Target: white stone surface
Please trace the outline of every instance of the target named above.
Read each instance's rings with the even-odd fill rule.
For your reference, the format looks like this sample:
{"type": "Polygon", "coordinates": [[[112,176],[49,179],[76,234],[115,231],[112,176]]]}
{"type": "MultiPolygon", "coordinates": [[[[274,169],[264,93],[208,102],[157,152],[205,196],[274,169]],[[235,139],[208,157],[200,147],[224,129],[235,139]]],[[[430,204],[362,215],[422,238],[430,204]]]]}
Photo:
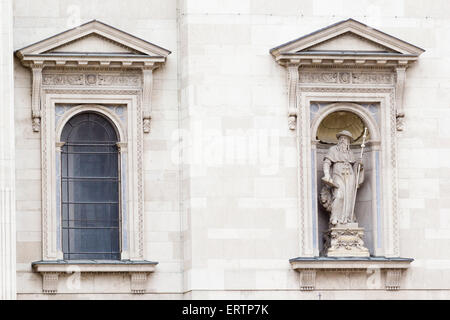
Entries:
{"type": "Polygon", "coordinates": [[[0,300],[12,299],[16,299],[16,221],[15,198],[15,179],[14,126],[14,101],[13,62],[11,54],[13,46],[13,27],[12,4],[12,0],[0,0],[0,38],[1,47],[0,56],[0,236],[0,300]]]}
{"type": "MultiPolygon", "coordinates": [[[[60,297],[42,295],[42,278],[31,271],[31,262],[41,259],[41,192],[40,135],[31,131],[31,73],[15,59],[14,74],[3,71],[13,51],[93,19],[97,19],[172,51],[165,66],[154,72],[152,132],[144,136],[145,218],[146,259],[159,261],[159,265],[148,278],[146,292],[138,299],[318,299],[320,292],[322,299],[448,299],[450,295],[448,212],[450,208],[450,172],[448,163],[450,154],[450,85],[449,2],[445,0],[426,1],[292,0],[269,1],[253,0],[228,1],[194,0],[112,0],[107,2],[99,0],[2,0],[2,5],[14,2],[13,15],[2,9],[2,26],[14,20],[13,45],[6,47],[2,28],[2,78],[2,102],[1,151],[8,164],[7,174],[16,174],[16,219],[11,220],[8,230],[17,224],[17,260],[9,243],[9,273],[17,262],[17,298],[24,299],[88,298],[93,299],[130,299],[129,282],[119,276],[95,275],[81,278],[81,289],[66,290],[60,297]],[[300,292],[299,274],[292,270],[288,260],[299,255],[300,249],[296,133],[289,130],[287,116],[288,98],[285,69],[275,63],[268,51],[273,47],[348,18],[352,18],[425,49],[418,62],[408,69],[404,98],[404,131],[397,133],[398,149],[398,171],[399,251],[401,256],[416,259],[404,274],[399,292],[380,291],[385,281],[364,273],[349,278],[345,274],[327,273],[317,275],[316,286],[320,291],[300,292]],[[12,91],[14,95],[15,122],[7,122],[4,113],[11,117],[12,91]],[[11,131],[15,133],[15,148],[9,144],[11,131]],[[178,150],[180,137],[184,146],[182,153],[178,150]]],[[[7,297],[14,298],[14,277],[9,276],[10,289],[7,297]]]]}

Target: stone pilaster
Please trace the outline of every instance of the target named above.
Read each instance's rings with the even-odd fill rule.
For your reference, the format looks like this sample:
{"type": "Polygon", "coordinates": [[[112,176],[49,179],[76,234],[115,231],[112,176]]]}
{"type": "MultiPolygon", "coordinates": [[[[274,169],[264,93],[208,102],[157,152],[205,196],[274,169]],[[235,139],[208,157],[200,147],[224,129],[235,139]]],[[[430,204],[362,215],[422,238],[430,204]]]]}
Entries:
{"type": "Polygon", "coordinates": [[[15,153],[14,144],[15,140],[14,127],[14,105],[13,96],[14,90],[13,83],[13,19],[12,0],[0,0],[0,69],[0,300],[16,299],[16,257],[15,202],[15,190],[14,186],[15,174],[15,153]]]}

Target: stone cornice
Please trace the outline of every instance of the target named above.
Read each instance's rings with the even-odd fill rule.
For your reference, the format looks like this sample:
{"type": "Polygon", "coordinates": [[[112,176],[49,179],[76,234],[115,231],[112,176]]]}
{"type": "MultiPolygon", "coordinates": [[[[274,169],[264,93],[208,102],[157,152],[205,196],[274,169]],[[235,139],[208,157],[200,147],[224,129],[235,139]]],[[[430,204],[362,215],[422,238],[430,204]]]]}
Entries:
{"type": "Polygon", "coordinates": [[[380,54],[374,55],[368,55],[365,53],[349,54],[344,52],[342,53],[335,53],[331,54],[327,53],[286,53],[276,56],[275,59],[279,64],[287,66],[289,65],[308,66],[320,66],[335,67],[354,66],[358,67],[362,66],[367,67],[390,67],[407,66],[418,60],[418,57],[406,55],[394,55],[388,54],[384,55],[380,54]]]}
{"type": "Polygon", "coordinates": [[[23,66],[30,67],[33,65],[41,65],[44,67],[97,67],[126,68],[155,68],[166,61],[165,57],[158,56],[132,55],[120,55],[98,54],[87,54],[83,53],[73,54],[62,54],[24,55],[21,59],[23,66]]]}

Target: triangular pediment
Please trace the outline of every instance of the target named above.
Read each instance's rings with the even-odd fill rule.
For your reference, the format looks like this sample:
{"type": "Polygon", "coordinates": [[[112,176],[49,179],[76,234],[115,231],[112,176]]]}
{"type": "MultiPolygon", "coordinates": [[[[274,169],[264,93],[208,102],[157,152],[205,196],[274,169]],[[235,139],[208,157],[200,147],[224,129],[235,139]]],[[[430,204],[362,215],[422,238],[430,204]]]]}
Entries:
{"type": "Polygon", "coordinates": [[[299,58],[307,55],[312,56],[316,59],[350,55],[355,56],[376,56],[384,58],[391,58],[400,59],[404,57],[408,59],[416,58],[425,51],[416,46],[368,26],[362,23],[352,19],[348,19],[329,26],[276,47],[270,50],[271,54],[279,61],[283,59],[287,60],[289,56],[299,58]]]}
{"type": "MultiPolygon", "coordinates": [[[[151,60],[155,62],[164,62],[166,57],[172,52],[154,44],[125,32],[99,21],[93,20],[80,26],[66,31],[28,46],[16,51],[17,56],[25,63],[32,60],[36,61],[39,59],[45,61],[61,59],[57,61],[71,60],[77,60],[72,57],[101,57],[106,59],[114,57],[115,61],[122,61],[126,58],[137,58],[131,63],[140,62],[147,62],[151,60]]],[[[89,63],[100,59],[89,58],[89,63]]]]}
{"type": "Polygon", "coordinates": [[[299,51],[298,52],[306,51],[307,52],[323,52],[327,51],[329,52],[338,51],[343,52],[347,51],[368,52],[401,53],[388,47],[367,39],[354,33],[350,31],[325,41],[319,43],[312,46],[299,51]]]}
{"type": "Polygon", "coordinates": [[[97,53],[101,54],[110,53],[137,54],[144,54],[136,50],[127,46],[94,33],[81,38],[80,38],[60,46],[47,51],[44,53],[97,53]]]}

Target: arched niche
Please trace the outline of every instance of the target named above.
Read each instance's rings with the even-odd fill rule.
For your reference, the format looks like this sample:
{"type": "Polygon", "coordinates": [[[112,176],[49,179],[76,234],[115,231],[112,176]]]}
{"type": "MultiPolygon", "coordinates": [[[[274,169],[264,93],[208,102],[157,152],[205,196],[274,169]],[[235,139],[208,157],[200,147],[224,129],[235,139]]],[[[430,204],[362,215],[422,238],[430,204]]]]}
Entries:
{"type": "Polygon", "coordinates": [[[379,104],[335,103],[311,103],[311,135],[312,159],[315,160],[311,168],[315,171],[312,175],[315,198],[315,213],[317,220],[317,233],[319,254],[323,256],[324,235],[329,228],[329,221],[330,213],[325,210],[318,199],[323,186],[321,179],[323,175],[323,160],[329,148],[337,143],[336,134],[343,130],[350,131],[355,139],[351,146],[356,159],[360,158],[361,146],[365,128],[368,128],[365,147],[363,155],[363,160],[365,171],[365,182],[358,190],[355,207],[355,215],[359,226],[365,229],[365,244],[371,255],[375,255],[376,228],[381,210],[380,172],[379,159],[380,132],[378,124],[379,120],[379,104]]]}

